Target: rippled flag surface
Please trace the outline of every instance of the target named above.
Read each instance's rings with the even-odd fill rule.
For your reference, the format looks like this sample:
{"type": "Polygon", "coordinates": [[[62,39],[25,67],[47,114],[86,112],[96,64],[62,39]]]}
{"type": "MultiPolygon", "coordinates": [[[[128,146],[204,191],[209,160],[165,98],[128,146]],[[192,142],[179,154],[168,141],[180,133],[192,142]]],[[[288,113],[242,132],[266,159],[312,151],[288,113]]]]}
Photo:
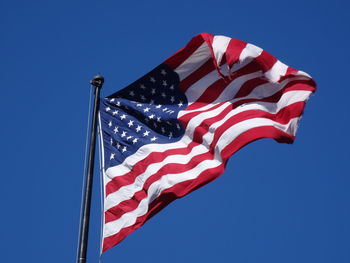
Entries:
{"type": "Polygon", "coordinates": [[[308,74],[285,65],[267,52],[256,46],[236,39],[203,33],[194,37],[187,45],[149,73],[125,88],[101,100],[100,107],[100,131],[101,137],[104,204],[102,251],[105,251],[118,243],[172,201],[187,194],[208,183],[222,174],[228,158],[246,144],[261,138],[272,138],[279,142],[293,143],[299,119],[303,112],[306,101],[315,90],[315,83],[308,74]]]}

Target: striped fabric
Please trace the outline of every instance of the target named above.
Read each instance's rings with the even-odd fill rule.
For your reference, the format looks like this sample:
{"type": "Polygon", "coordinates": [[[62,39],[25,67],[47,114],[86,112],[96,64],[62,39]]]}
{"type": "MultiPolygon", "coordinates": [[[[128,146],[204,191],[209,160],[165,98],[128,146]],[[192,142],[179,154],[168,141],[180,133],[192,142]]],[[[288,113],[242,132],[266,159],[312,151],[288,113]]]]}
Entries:
{"type": "Polygon", "coordinates": [[[306,100],[315,90],[315,83],[308,74],[285,65],[267,52],[256,46],[236,39],[204,33],[196,36],[184,47],[151,72],[124,89],[101,100],[100,118],[104,199],[104,218],[102,244],[103,252],[117,244],[172,201],[183,196],[212,181],[222,174],[228,158],[246,144],[261,138],[272,138],[279,142],[292,143],[295,137],[299,119],[302,115],[306,100]]]}

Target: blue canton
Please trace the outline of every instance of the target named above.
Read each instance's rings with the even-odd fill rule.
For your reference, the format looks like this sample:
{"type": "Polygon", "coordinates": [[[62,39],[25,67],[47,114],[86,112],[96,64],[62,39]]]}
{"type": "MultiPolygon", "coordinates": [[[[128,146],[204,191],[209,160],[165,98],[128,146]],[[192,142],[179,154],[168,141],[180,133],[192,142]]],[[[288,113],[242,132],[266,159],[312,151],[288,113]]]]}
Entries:
{"type": "Polygon", "coordinates": [[[103,134],[105,169],[120,164],[129,156],[135,153],[141,146],[152,143],[158,143],[162,144],[175,142],[181,139],[184,133],[184,129],[181,125],[177,118],[179,111],[185,109],[187,105],[187,100],[184,94],[179,90],[179,77],[172,69],[162,64],[149,73],[125,88],[100,101],[100,110],[101,122],[103,134]]]}

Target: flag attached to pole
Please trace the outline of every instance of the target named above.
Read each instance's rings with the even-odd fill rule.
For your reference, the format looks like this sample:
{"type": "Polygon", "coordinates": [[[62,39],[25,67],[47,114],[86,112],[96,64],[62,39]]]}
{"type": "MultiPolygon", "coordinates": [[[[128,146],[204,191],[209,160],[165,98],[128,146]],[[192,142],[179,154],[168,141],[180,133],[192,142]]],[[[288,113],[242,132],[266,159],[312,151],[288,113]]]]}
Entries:
{"type": "Polygon", "coordinates": [[[109,249],[121,241],[169,203],[212,181],[222,174],[228,158],[246,144],[261,138],[272,138],[279,142],[292,143],[307,99],[315,90],[315,83],[308,74],[285,65],[267,52],[256,46],[236,39],[203,33],[194,37],[186,46],[150,72],[125,88],[101,100],[100,107],[100,118],[104,203],[102,252],[109,249]]]}

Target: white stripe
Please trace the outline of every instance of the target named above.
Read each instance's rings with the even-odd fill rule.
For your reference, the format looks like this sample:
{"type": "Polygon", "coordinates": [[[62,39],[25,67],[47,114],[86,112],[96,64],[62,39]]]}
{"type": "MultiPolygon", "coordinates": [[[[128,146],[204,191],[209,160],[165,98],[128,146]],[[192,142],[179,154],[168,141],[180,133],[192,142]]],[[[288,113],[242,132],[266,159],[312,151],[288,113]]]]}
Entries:
{"type": "Polygon", "coordinates": [[[300,75],[305,76],[309,78],[312,78],[309,74],[303,71],[299,70],[300,71],[297,71],[296,75],[300,75]]]}
{"type": "Polygon", "coordinates": [[[203,77],[193,84],[186,90],[185,94],[187,98],[188,102],[188,105],[190,105],[195,102],[196,102],[199,97],[205,92],[207,88],[221,78],[221,76],[219,75],[217,70],[215,69],[203,77]]]}
{"type": "Polygon", "coordinates": [[[211,56],[210,49],[207,43],[205,41],[196,51],[179,66],[174,70],[179,76],[180,80],[180,81],[184,79],[191,74],[206,62],[211,56]]]}
{"type": "Polygon", "coordinates": [[[246,61],[248,58],[252,58],[253,59],[259,56],[260,56],[263,51],[261,48],[252,44],[248,43],[244,49],[242,51],[239,58],[240,62],[246,61]]]}
{"type": "MultiPolygon", "coordinates": [[[[173,155],[166,157],[161,163],[154,163],[148,166],[145,172],[136,177],[135,183],[121,187],[119,190],[107,196],[105,203],[105,211],[117,205],[121,202],[130,199],[134,194],[142,189],[144,184],[148,178],[160,170],[165,165],[170,163],[181,164],[186,164],[195,156],[207,152],[209,147],[212,142],[216,129],[226,122],[230,118],[235,115],[244,111],[251,110],[260,110],[274,114],[281,110],[283,108],[296,102],[305,101],[311,93],[310,91],[290,91],[283,95],[278,103],[267,103],[267,102],[256,104],[252,103],[243,108],[243,107],[235,109],[228,114],[221,120],[211,125],[209,131],[203,137],[203,144],[194,147],[191,152],[186,155],[173,155]]],[[[227,102],[224,108],[226,108],[229,104],[227,102]]]]}
{"type": "Polygon", "coordinates": [[[218,66],[220,65],[223,55],[226,51],[228,46],[231,39],[231,38],[223,36],[214,36],[212,46],[214,55],[218,66]]]}
{"type": "Polygon", "coordinates": [[[276,82],[280,80],[281,76],[283,76],[285,75],[288,68],[288,66],[278,60],[273,66],[273,67],[264,74],[267,79],[272,82],[276,82]]]}
{"type": "Polygon", "coordinates": [[[133,225],[136,221],[138,217],[145,215],[148,211],[148,205],[159,196],[165,190],[179,183],[197,178],[200,174],[202,172],[208,169],[214,168],[222,165],[221,151],[236,138],[241,134],[253,128],[267,126],[271,126],[286,132],[290,131],[290,126],[295,127],[298,118],[292,119],[288,124],[284,125],[265,118],[254,118],[239,123],[231,127],[224,132],[220,138],[216,147],[215,148],[214,160],[205,160],[192,169],[183,173],[177,174],[169,174],[165,175],[159,180],[153,183],[149,188],[147,192],[147,197],[141,201],[136,209],[130,212],[124,214],[118,219],[105,224],[104,238],[118,233],[123,228],[133,225]]]}

